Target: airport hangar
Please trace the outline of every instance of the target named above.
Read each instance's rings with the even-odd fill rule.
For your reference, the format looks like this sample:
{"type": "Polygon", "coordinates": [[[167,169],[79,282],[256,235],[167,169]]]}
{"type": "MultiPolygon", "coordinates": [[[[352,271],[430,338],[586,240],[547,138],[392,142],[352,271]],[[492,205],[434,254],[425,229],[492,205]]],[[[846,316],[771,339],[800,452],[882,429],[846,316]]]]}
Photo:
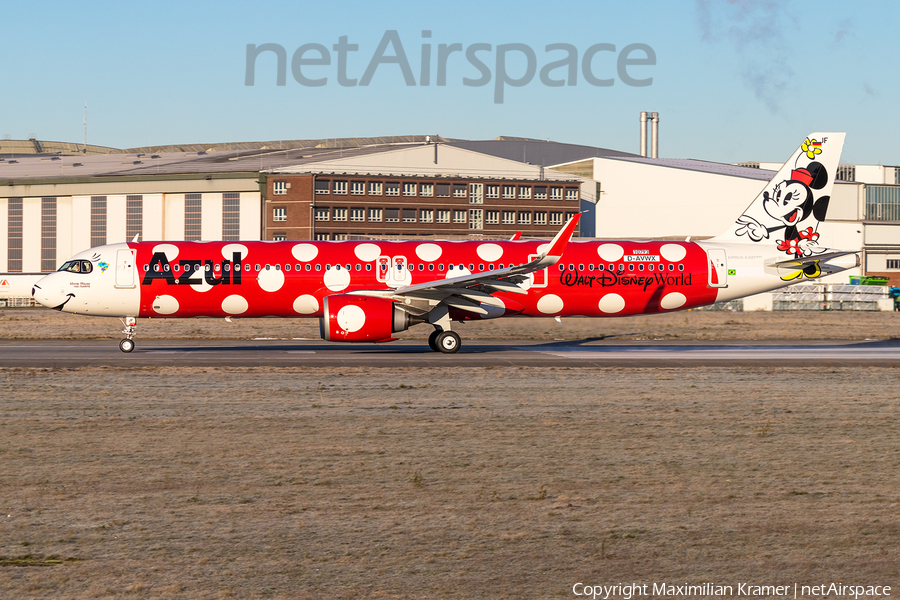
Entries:
{"type": "MultiPolygon", "coordinates": [[[[508,237],[519,231],[530,237],[551,237],[570,214],[583,211],[580,237],[702,239],[724,232],[758,192],[781,163],[749,163],[731,165],[686,159],[658,159],[602,148],[519,138],[474,141],[446,139],[437,135],[151,147],[123,150],[63,143],[0,140],[0,272],[10,275],[53,271],[72,254],[94,246],[139,238],[148,240],[297,239],[329,240],[423,236],[452,239],[508,237]]],[[[833,195],[827,218],[839,230],[835,246],[864,252],[864,274],[884,275],[900,283],[900,167],[845,166],[833,195]]]]}

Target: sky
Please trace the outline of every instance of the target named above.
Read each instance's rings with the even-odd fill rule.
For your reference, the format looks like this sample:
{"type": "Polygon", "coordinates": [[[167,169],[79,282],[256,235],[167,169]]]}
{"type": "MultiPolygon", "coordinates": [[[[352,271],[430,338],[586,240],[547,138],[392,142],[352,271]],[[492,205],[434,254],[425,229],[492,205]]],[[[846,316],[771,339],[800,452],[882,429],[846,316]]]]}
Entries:
{"type": "Polygon", "coordinates": [[[0,138],[82,142],[87,105],[87,143],[120,148],[170,144],[435,134],[450,138],[491,139],[501,135],[544,139],[639,152],[639,112],[659,112],[659,157],[784,162],[809,132],[847,131],[842,162],[899,165],[897,106],[900,95],[900,36],[895,35],[900,3],[790,0],[580,1],[557,3],[521,1],[389,2],[169,2],[3,2],[5,29],[0,41],[0,138]],[[439,47],[461,49],[443,56],[445,81],[438,85],[439,47]],[[278,53],[261,47],[284,50],[284,85],[279,85],[278,53]],[[252,86],[247,84],[248,62],[253,70],[252,86]]]}

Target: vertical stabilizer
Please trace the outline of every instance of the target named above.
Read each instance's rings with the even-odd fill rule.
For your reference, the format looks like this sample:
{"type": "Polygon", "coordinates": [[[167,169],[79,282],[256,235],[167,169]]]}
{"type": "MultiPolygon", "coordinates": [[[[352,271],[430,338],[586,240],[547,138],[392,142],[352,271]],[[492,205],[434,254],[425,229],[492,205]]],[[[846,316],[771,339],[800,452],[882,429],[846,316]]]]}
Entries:
{"type": "Polygon", "coordinates": [[[801,257],[810,256],[823,252],[829,241],[821,238],[820,225],[825,219],[840,158],[845,135],[844,133],[814,133],[809,135],[729,230],[715,239],[716,241],[747,242],[759,243],[788,257],[801,257]]]}

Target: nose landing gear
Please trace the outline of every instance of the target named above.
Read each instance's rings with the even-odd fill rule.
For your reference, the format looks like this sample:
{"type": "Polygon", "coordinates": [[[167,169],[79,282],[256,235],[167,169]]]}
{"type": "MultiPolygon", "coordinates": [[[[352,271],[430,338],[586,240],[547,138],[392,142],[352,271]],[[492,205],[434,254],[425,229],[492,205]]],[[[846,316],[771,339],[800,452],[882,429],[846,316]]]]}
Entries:
{"type": "Polygon", "coordinates": [[[120,341],[119,347],[122,352],[128,353],[132,352],[135,346],[133,339],[135,335],[136,325],[136,319],[133,317],[127,317],[121,320],[124,326],[123,333],[125,334],[126,338],[120,341]]]}

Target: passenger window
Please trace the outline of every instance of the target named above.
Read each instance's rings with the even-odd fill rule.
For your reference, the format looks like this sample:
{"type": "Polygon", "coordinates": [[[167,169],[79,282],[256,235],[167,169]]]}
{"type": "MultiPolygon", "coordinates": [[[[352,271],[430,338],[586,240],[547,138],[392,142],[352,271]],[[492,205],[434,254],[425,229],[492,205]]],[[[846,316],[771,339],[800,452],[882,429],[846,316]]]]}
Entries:
{"type": "MultiPolygon", "coordinates": [[[[440,271],[444,271],[444,264],[439,264],[438,266],[438,270],[440,271]]],[[[452,264],[451,267],[452,269],[452,264]]]]}
{"type": "Polygon", "coordinates": [[[484,264],[479,264],[478,267],[479,267],[479,271],[484,271],[484,264]]]}
{"type": "Polygon", "coordinates": [[[645,268],[643,263],[640,263],[638,267],[639,271],[644,271],[644,267],[645,268]]]}
{"type": "Polygon", "coordinates": [[[636,266],[632,263],[630,264],[629,265],[629,271],[634,271],[635,267],[636,266]]]}
{"type": "Polygon", "coordinates": [[[149,265],[144,265],[144,270],[145,272],[149,272],[149,265]]]}
{"type": "Polygon", "coordinates": [[[285,264],[284,266],[284,270],[286,271],[290,271],[291,269],[291,265],[289,264],[285,264]]]}
{"type": "Polygon", "coordinates": [[[681,271],[685,270],[684,269],[684,265],[683,264],[679,264],[678,266],[678,270],[681,271]]]}
{"type": "Polygon", "coordinates": [[[260,264],[256,264],[255,267],[255,269],[257,272],[261,270],[261,266],[260,264]]]}
{"type": "Polygon", "coordinates": [[[316,264],[315,268],[317,272],[318,271],[321,271],[321,264],[316,264]]]}
{"type": "Polygon", "coordinates": [[[371,271],[372,265],[370,264],[366,264],[366,271],[371,271]]]}
{"type": "Polygon", "coordinates": [[[428,265],[428,269],[429,271],[433,271],[434,269],[434,264],[432,263],[428,265]]]}
{"type": "Polygon", "coordinates": [[[669,264],[668,266],[668,270],[671,271],[675,270],[674,269],[674,265],[673,264],[669,264]]]}
{"type": "Polygon", "coordinates": [[[492,264],[489,264],[489,270],[494,270],[495,268],[496,267],[492,264]]]}
{"type": "Polygon", "coordinates": [[[360,264],[356,264],[355,266],[355,270],[357,271],[361,271],[362,269],[361,265],[360,264]]]}

